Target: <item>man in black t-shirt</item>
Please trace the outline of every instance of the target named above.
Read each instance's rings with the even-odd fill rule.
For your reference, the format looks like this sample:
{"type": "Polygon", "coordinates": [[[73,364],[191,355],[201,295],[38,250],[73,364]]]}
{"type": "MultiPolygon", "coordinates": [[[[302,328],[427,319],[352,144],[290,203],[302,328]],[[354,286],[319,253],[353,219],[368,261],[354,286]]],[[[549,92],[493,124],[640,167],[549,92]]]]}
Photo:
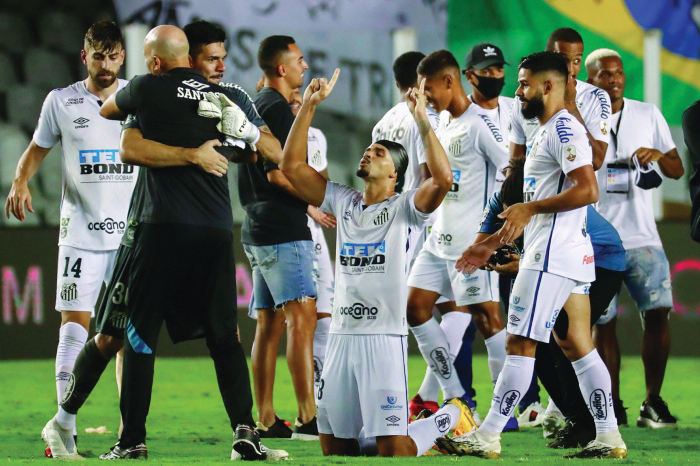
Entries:
{"type": "MultiPolygon", "coordinates": [[[[315,403],[313,389],[313,340],[316,323],[316,290],[317,263],[306,214],[309,205],[302,200],[273,161],[265,159],[252,164],[238,166],[238,184],[240,200],[247,214],[242,227],[242,242],[251,265],[254,291],[251,306],[258,316],[252,359],[255,392],[261,436],[288,437],[311,440],[318,438],[315,403]],[[272,404],[274,373],[277,349],[286,317],[287,324],[287,361],[293,381],[298,407],[293,433],[276,417],[272,404]]],[[[290,93],[302,86],[304,72],[308,67],[299,48],[290,36],[270,36],[261,42],[258,53],[258,62],[264,73],[264,86],[258,94],[255,105],[276,138],[284,145],[294,120],[289,104],[290,93]]]]}
{"type": "MultiPolygon", "coordinates": [[[[139,225],[135,234],[129,275],[129,295],[121,407],[124,429],[117,445],[100,458],[113,459],[146,457],[145,423],[150,403],[155,353],[159,331],[165,321],[172,340],[177,342],[204,336],[216,369],[221,394],[235,434],[233,456],[245,459],[263,459],[271,452],[260,445],[251,416],[252,400],[245,356],[236,332],[236,295],[232,237],[232,219],[226,172],[227,160],[223,157],[213,157],[196,168],[188,157],[192,149],[205,144],[219,146],[225,137],[217,128],[217,119],[198,116],[205,93],[227,94],[224,89],[207,81],[201,72],[189,68],[188,43],[184,33],[174,26],[158,26],[145,39],[144,51],[151,74],[134,78],[122,92],[105,102],[101,114],[107,118],[122,118],[127,114],[135,114],[142,137],[136,140],[135,147],[148,147],[148,151],[121,148],[128,162],[149,167],[139,181],[138,209],[132,213],[139,225]]],[[[248,133],[239,135],[251,147],[257,143],[270,145],[256,125],[264,125],[254,112],[245,115],[246,100],[232,96],[237,110],[248,133]]],[[[238,153],[238,158],[255,160],[249,148],[238,153]]],[[[125,130],[121,146],[126,145],[135,128],[125,130]]],[[[273,452],[285,457],[287,452],[273,452]]]]}

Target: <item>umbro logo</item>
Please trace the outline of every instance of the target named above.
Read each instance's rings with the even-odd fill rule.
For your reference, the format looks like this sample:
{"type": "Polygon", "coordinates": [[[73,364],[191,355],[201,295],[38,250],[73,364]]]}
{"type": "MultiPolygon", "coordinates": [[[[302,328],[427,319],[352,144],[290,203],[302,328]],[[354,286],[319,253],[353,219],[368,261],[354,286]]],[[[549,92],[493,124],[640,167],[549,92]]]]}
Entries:
{"type": "Polygon", "coordinates": [[[486,57],[491,56],[497,56],[497,54],[495,48],[490,46],[488,46],[482,50],[484,51],[486,57]]]}
{"type": "Polygon", "coordinates": [[[387,417],[386,420],[393,423],[398,423],[396,422],[400,421],[400,418],[394,415],[387,417]]]}
{"type": "Polygon", "coordinates": [[[72,121],[78,126],[74,127],[77,129],[82,128],[86,128],[87,126],[87,124],[90,120],[86,118],[82,117],[80,117],[72,121]]]}
{"type": "Polygon", "coordinates": [[[469,293],[476,293],[481,290],[480,289],[479,287],[475,287],[473,286],[465,290],[469,293]]]}

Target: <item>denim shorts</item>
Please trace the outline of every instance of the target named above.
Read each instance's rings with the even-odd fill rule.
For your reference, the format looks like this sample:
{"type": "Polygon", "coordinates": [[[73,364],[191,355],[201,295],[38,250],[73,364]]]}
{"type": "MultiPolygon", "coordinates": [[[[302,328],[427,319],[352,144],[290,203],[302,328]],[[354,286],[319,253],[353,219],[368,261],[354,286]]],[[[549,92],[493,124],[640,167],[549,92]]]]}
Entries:
{"type": "Polygon", "coordinates": [[[252,301],[250,306],[251,310],[264,309],[281,309],[286,302],[306,297],[316,298],[317,294],[318,267],[313,242],[308,240],[264,246],[243,245],[252,269],[253,289],[252,301]]]}
{"type": "MultiPolygon", "coordinates": [[[[626,274],[624,280],[627,289],[641,314],[649,310],[658,309],[673,309],[673,302],[669,262],[662,247],[654,246],[626,249],[626,274]]],[[[599,324],[605,324],[618,314],[618,297],[615,296],[607,310],[598,321],[599,324]]]]}

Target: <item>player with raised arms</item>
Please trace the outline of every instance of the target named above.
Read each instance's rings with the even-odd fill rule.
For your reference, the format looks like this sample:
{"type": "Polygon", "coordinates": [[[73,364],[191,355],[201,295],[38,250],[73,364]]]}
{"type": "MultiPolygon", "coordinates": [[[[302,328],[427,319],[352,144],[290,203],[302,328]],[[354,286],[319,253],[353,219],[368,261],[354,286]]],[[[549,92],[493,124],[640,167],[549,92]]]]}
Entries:
{"type": "Polygon", "coordinates": [[[432,417],[408,424],[407,374],[406,269],[409,228],[420,228],[442,201],[452,185],[452,173],[445,153],[431,128],[425,110],[424,81],[419,89],[411,89],[409,107],[419,127],[431,176],[416,189],[397,195],[394,188],[406,172],[407,154],[402,145],[386,140],[378,141],[366,148],[356,174],[366,183],[363,193],[340,184],[328,181],[306,163],[308,130],[317,105],[331,93],[339,73],[338,69],[330,81],[314,79],[305,92],[303,102],[286,143],[280,169],[305,201],[335,215],[337,219],[336,282],[332,319],[324,369],[318,393],[318,424],[323,455],[359,455],[358,437],[362,428],[366,437],[376,437],[379,456],[420,456],[433,446],[435,440],[455,428],[471,430],[473,423],[468,406],[459,399],[452,399],[432,417]]]}

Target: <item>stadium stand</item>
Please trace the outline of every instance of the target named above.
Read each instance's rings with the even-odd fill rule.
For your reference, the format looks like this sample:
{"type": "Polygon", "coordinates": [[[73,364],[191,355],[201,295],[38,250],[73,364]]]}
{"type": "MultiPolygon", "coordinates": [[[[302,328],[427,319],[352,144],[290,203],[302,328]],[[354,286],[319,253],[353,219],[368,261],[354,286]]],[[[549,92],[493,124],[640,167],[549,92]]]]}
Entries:
{"type": "Polygon", "coordinates": [[[74,80],[68,63],[61,54],[41,48],[31,48],[26,54],[24,62],[24,73],[28,84],[45,91],[57,88],[61,88],[71,84],[74,80]]]}

